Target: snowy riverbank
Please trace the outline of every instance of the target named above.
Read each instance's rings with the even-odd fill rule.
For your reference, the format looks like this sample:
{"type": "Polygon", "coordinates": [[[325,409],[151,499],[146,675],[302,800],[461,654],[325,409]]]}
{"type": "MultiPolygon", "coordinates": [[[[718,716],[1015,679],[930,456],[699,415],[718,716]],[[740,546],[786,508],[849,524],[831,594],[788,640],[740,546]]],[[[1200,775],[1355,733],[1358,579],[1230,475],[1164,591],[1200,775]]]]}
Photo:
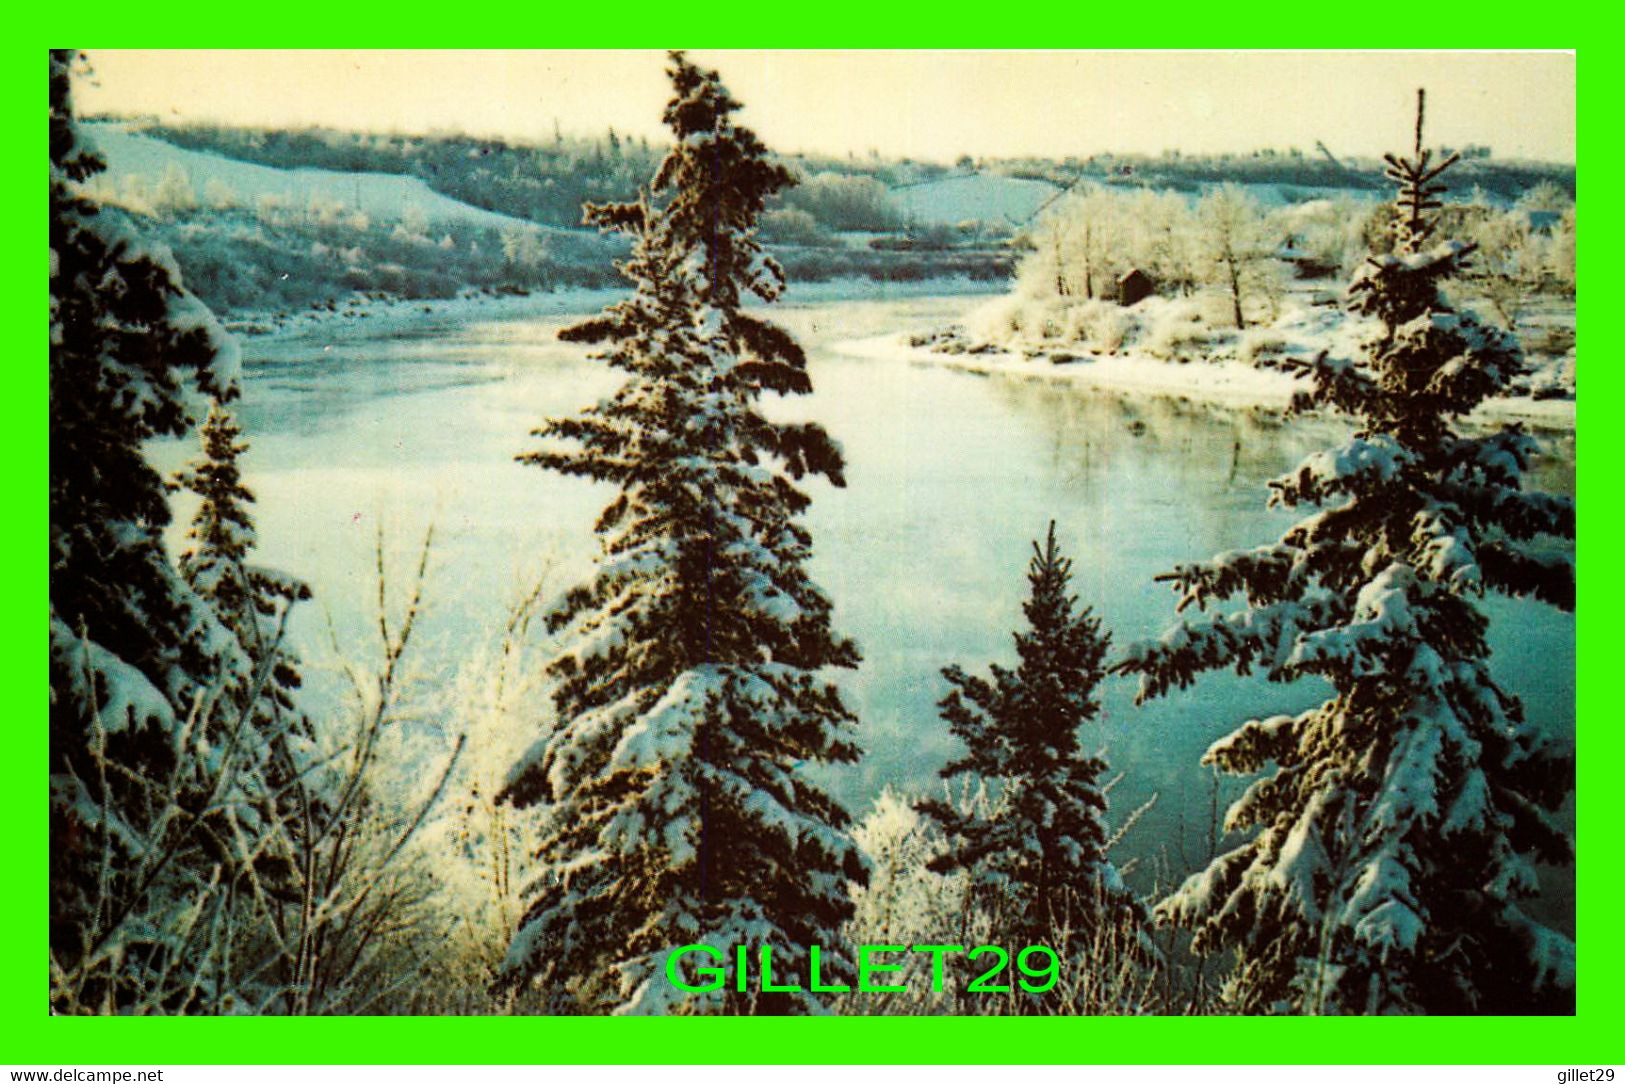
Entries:
{"type": "MultiPolygon", "coordinates": [[[[272,336],[287,337],[358,333],[373,337],[382,328],[429,326],[481,321],[528,319],[591,314],[629,293],[626,286],[569,289],[523,294],[470,294],[448,299],[372,298],[357,296],[332,306],[291,312],[240,312],[224,320],[229,331],[249,337],[272,336]]],[[[887,281],[850,277],[791,283],[778,306],[798,306],[854,301],[879,301],[939,297],[981,297],[1003,293],[1009,283],[957,276],[905,281],[887,281]]]]}
{"type": "MultiPolygon", "coordinates": [[[[1135,352],[1110,355],[1069,355],[1065,362],[1054,362],[1049,354],[1030,358],[1026,353],[989,349],[975,353],[950,353],[911,343],[906,335],[890,334],[836,344],[836,353],[878,361],[936,366],[980,374],[1070,383],[1075,386],[1134,396],[1164,397],[1205,402],[1233,408],[1285,409],[1302,382],[1280,370],[1260,368],[1235,360],[1174,362],[1135,352]]],[[[1575,401],[1518,396],[1491,400],[1468,418],[1471,423],[1518,421],[1537,429],[1572,431],[1575,425],[1575,401]]]]}
{"type": "MultiPolygon", "coordinates": [[[[1285,410],[1301,382],[1278,369],[1259,367],[1229,356],[1208,360],[1170,360],[1134,350],[1098,355],[1073,348],[1065,351],[979,347],[973,352],[948,352],[899,332],[834,343],[833,352],[880,362],[935,366],[985,375],[1058,382],[1125,395],[1201,401],[1235,409],[1285,410]]],[[[325,308],[292,314],[243,314],[227,322],[228,329],[249,336],[335,340],[486,322],[552,318],[591,314],[626,294],[623,287],[568,289],[524,295],[469,295],[447,300],[355,299],[334,309],[325,308]]],[[[960,278],[897,282],[848,278],[791,285],[779,307],[937,297],[984,297],[1002,292],[1005,284],[960,278]]],[[[1533,428],[1572,432],[1575,425],[1575,400],[1517,396],[1491,400],[1470,417],[1476,423],[1520,421],[1533,428]]]]}

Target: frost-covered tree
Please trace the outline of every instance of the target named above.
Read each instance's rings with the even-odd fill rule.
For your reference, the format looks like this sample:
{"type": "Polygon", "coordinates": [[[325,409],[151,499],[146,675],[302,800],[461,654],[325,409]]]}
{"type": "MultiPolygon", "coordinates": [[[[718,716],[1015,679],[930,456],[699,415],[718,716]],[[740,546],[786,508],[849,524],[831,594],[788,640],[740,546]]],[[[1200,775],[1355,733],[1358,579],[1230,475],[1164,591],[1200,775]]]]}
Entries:
{"type": "Polygon", "coordinates": [[[1116,193],[1096,188],[1070,197],[1051,221],[1057,268],[1055,279],[1057,295],[1092,299],[1110,294],[1124,261],[1133,257],[1126,253],[1124,241],[1128,223],[1123,199],[1116,193]]]}
{"type": "Polygon", "coordinates": [[[1001,800],[991,805],[927,800],[919,808],[943,826],[948,847],[929,864],[937,872],[963,870],[973,880],[976,904],[995,916],[997,943],[1021,946],[1052,944],[1056,930],[1070,930],[1077,945],[1086,944],[1101,925],[1138,928],[1144,914],[1109,859],[1103,758],[1082,748],[1079,729],[1099,716],[1098,688],[1110,639],[1089,609],[1078,610],[1069,589],[1071,562],[1059,554],[1052,522],[1042,548],[1036,542],[1028,574],[1030,595],[1023,606],[1028,628],[1013,635],[1020,663],[1014,671],[993,664],[990,679],[969,675],[955,665],[943,671],[953,688],[941,703],[942,715],[967,751],[941,771],[946,779],[967,775],[998,791],[1001,800]]]}
{"type": "Polygon", "coordinates": [[[1224,184],[1206,194],[1195,208],[1195,223],[1205,264],[1202,278],[1228,296],[1235,326],[1238,330],[1246,328],[1245,305],[1261,296],[1273,295],[1275,266],[1272,240],[1263,217],[1254,203],[1238,185],[1224,184]]]}
{"type": "Polygon", "coordinates": [[[229,806],[230,794],[218,784],[229,763],[227,727],[209,729],[219,688],[248,669],[234,639],[180,576],[161,539],[170,516],[163,480],[142,453],[144,440],[189,433],[208,398],[229,399],[236,391],[237,351],[208,310],[184,289],[167,251],[146,246],[118,213],[101,211],[80,186],[104,166],[74,124],[69,96],[75,52],[50,53],[50,656],[51,952],[54,1001],[111,1010],[128,1006],[156,975],[176,972],[182,919],[197,900],[199,881],[217,880],[229,843],[206,832],[205,815],[229,806]]]}
{"type": "Polygon", "coordinates": [[[152,206],[157,213],[166,217],[178,217],[196,209],[199,201],[192,181],[186,170],[178,163],[170,163],[154,190],[152,198],[152,206]]]}
{"type": "Polygon", "coordinates": [[[1177,193],[1146,190],[1121,191],[1095,185],[1071,191],[1038,219],[1029,238],[1032,248],[1019,269],[1018,291],[1036,297],[1053,296],[1075,302],[1116,298],[1119,278],[1134,268],[1149,275],[1163,294],[1183,294],[1210,278],[1212,262],[1203,246],[1203,235],[1185,198],[1177,193]]]}
{"type": "Polygon", "coordinates": [[[855,646],[831,632],[829,601],[805,574],[812,539],[797,519],[810,500],[793,482],[811,473],[844,485],[841,453],[819,425],[772,422],[757,409],[761,393],[804,394],[811,390],[801,349],[784,331],[742,309],[746,293],[771,302],[784,289],[781,271],[761,250],[754,233],[765,199],[792,181],[752,133],[731,119],[738,107],[717,78],[674,52],[668,72],[676,92],[663,113],[674,143],[640,202],[588,206],[588,221],[630,235],[635,245],[624,267],[633,295],[562,334],[569,341],[607,344],[599,357],[627,376],[618,392],[575,417],[551,420],[536,433],[548,443],[522,461],[611,484],[618,491],[597,522],[603,550],[593,579],[568,594],[549,622],[567,633],[567,649],[552,664],[557,722],[513,767],[505,793],[518,805],[545,804],[539,870],[506,965],[513,981],[531,980],[556,1009],[594,1012],[817,1011],[822,1003],[813,992],[751,995],[686,995],[666,982],[665,959],[676,946],[696,943],[772,950],[775,973],[808,985],[808,946],[823,946],[822,981],[841,983],[850,969],[834,945],[851,908],[846,884],[866,877],[861,855],[847,834],[848,815],[816,782],[817,766],[856,759],[852,716],[823,671],[858,663],[855,646]]]}
{"type": "Polygon", "coordinates": [[[1572,296],[1576,288],[1576,207],[1572,204],[1563,211],[1546,248],[1544,265],[1547,272],[1551,274],[1560,288],[1572,296]]]}
{"type": "Polygon", "coordinates": [[[1200,282],[1197,251],[1198,235],[1192,224],[1192,211],[1185,197],[1178,192],[1141,189],[1129,196],[1127,206],[1130,265],[1147,272],[1164,295],[1190,294],[1200,282]]]}
{"type": "Polygon", "coordinates": [[[1572,848],[1556,817],[1573,784],[1572,759],[1551,747],[1490,670],[1485,617],[1476,601],[1486,590],[1573,607],[1573,502],[1521,489],[1520,476],[1538,447],[1516,427],[1467,437],[1453,424],[1517,374],[1521,356],[1513,338],[1451,307],[1438,284],[1461,270],[1471,246],[1432,239],[1442,163],[1422,148],[1420,99],[1413,155],[1389,160],[1389,176],[1399,184],[1394,251],[1368,258],[1351,284],[1351,306],[1377,328],[1357,360],[1321,356],[1306,366],[1312,385],[1296,406],[1340,411],[1359,426],[1344,445],[1313,455],[1272,485],[1271,504],[1308,512],[1277,541],[1170,572],[1182,610],[1240,596],[1241,607],[1187,620],[1157,641],[1133,646],[1119,667],[1142,675],[1141,699],[1163,694],[1211,668],[1260,669],[1273,681],[1320,680],[1333,694],[1310,711],[1249,721],[1211,747],[1204,759],[1230,773],[1259,776],[1228,811],[1225,828],[1248,836],[1158,906],[1160,917],[1194,929],[1197,951],[1239,950],[1227,993],[1246,1012],[1433,1013],[1555,1011],[1572,1002],[1574,945],[1530,917],[1523,903],[1537,892],[1537,864],[1571,862],[1572,848]]]}

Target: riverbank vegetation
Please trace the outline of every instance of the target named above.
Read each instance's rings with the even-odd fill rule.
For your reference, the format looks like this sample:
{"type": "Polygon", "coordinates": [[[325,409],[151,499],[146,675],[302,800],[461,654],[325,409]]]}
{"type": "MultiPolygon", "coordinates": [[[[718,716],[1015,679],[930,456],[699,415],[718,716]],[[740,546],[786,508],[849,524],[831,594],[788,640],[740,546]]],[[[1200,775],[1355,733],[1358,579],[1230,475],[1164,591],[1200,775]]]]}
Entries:
{"type": "MultiPolygon", "coordinates": [[[[1346,348],[1372,329],[1343,305],[1343,286],[1368,256],[1392,250],[1395,221],[1391,205],[1344,198],[1268,208],[1237,186],[1221,185],[1193,200],[1177,193],[1096,187],[1071,194],[1047,213],[1032,232],[1032,249],[1022,261],[1011,293],[972,312],[960,329],[949,329],[922,344],[957,355],[996,352],[1061,363],[1120,356],[1176,363],[1229,360],[1270,370],[1285,357],[1346,348]]],[[[1442,228],[1474,247],[1475,259],[1454,271],[1448,287],[1467,307],[1517,336],[1530,365],[1513,383],[1513,391],[1539,398],[1573,398],[1576,386],[1574,303],[1576,288],[1574,204],[1556,185],[1541,184],[1510,205],[1498,205],[1481,189],[1437,209],[1442,228]]]]}

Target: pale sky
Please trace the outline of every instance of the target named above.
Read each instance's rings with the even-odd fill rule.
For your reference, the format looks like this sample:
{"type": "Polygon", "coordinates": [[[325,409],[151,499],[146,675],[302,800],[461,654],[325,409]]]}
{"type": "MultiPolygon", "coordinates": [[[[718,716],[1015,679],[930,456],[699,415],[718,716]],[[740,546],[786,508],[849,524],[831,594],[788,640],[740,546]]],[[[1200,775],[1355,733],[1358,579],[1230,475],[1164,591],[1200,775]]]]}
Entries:
{"type": "MultiPolygon", "coordinates": [[[[1490,144],[1496,157],[1574,161],[1575,59],[1572,52],[1493,53],[716,51],[696,50],[693,59],[715,69],[745,107],[739,117],[777,151],[885,154],[948,162],[959,155],[1083,157],[1093,152],[1234,151],[1295,146],[1311,153],[1318,138],[1337,155],[1372,155],[1409,148],[1416,87],[1428,90],[1427,142],[1432,145],[1490,144]]],[[[522,138],[548,138],[556,122],[568,134],[618,133],[661,138],[659,115],[668,94],[662,53],[638,51],[480,52],[456,51],[94,51],[95,83],[77,90],[77,109],[274,125],[318,124],[349,129],[422,133],[441,129],[522,138]]]]}

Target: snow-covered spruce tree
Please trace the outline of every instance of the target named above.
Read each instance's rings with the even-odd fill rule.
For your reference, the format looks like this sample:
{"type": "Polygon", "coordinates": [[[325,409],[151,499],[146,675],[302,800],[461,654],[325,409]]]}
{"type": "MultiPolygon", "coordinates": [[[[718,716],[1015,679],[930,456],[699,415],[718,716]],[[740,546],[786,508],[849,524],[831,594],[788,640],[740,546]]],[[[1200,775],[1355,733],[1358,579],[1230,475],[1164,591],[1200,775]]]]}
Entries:
{"type": "MultiPolygon", "coordinates": [[[[202,456],[179,474],[174,483],[199,498],[178,563],[183,577],[236,640],[250,667],[226,681],[220,703],[245,713],[253,729],[245,734],[237,757],[244,783],[259,790],[253,799],[269,824],[278,820],[284,846],[295,844],[301,828],[326,807],[323,797],[305,776],[305,769],[318,759],[311,722],[298,709],[293,696],[302,683],[297,658],[285,642],[286,623],[293,604],[312,597],[308,585],[282,572],[249,563],[258,539],[251,512],[254,496],[242,481],[238,458],[249,449],[228,406],[214,402],[200,429],[202,456]]],[[[266,862],[285,861],[286,855],[266,856],[266,862]]]]}
{"type": "Polygon", "coordinates": [[[1110,638],[1089,609],[1078,610],[1069,589],[1071,561],[1059,554],[1052,522],[1042,548],[1036,542],[1028,574],[1031,593],[1023,608],[1029,627],[1013,635],[1020,662],[1014,671],[993,664],[990,680],[967,674],[955,665],[943,671],[953,688],[941,703],[942,715],[967,752],[941,770],[945,779],[968,774],[1001,791],[1002,800],[990,806],[927,800],[919,808],[940,823],[949,841],[944,852],[931,860],[930,869],[944,873],[961,869],[972,879],[975,904],[994,914],[996,943],[1017,946],[1044,945],[1081,951],[1103,927],[1124,928],[1132,944],[1146,917],[1107,856],[1110,837],[1105,820],[1104,760],[1081,747],[1079,729],[1099,715],[1097,693],[1110,638]],[[1069,947],[1055,944],[1057,931],[1068,931],[1069,947]]]}
{"type": "MultiPolygon", "coordinates": [[[[254,690],[253,699],[263,701],[262,727],[268,735],[287,729],[296,713],[291,694],[301,685],[298,662],[284,642],[284,627],[288,611],[295,602],[311,598],[308,585],[286,574],[249,563],[258,539],[251,512],[254,496],[242,481],[238,458],[249,449],[229,408],[215,401],[200,428],[202,456],[178,475],[176,484],[197,496],[199,503],[186,535],[187,545],[178,559],[183,577],[237,639],[243,652],[267,677],[254,690]]],[[[239,698],[249,693],[247,689],[233,690],[239,698]]]]}
{"type": "Polygon", "coordinates": [[[237,351],[208,310],[185,290],[166,251],[146,247],[120,216],[99,211],[80,185],[104,166],[74,124],[69,96],[76,52],[50,53],[50,657],[51,949],[53,1002],[65,1010],[186,1007],[218,979],[178,965],[197,942],[182,943],[181,929],[193,930],[208,884],[220,884],[224,841],[203,830],[201,815],[230,803],[218,783],[228,768],[231,715],[212,710],[216,691],[225,680],[241,680],[249,665],[233,639],[179,575],[161,540],[170,516],[163,480],[142,454],[143,440],[188,433],[208,396],[225,400],[236,393],[237,351]],[[187,994],[151,1000],[160,977],[185,975],[187,994]],[[206,744],[218,755],[198,756],[206,744]]]}
{"type": "Polygon", "coordinates": [[[1193,928],[1198,951],[1240,950],[1227,993],[1242,1012],[1481,1013],[1559,1011],[1572,1003],[1574,944],[1532,920],[1519,903],[1537,892],[1536,864],[1571,862],[1573,848],[1554,818],[1572,786],[1572,760],[1550,749],[1490,671],[1485,616],[1473,601],[1486,590],[1573,607],[1573,503],[1520,489],[1520,477],[1537,445],[1516,427],[1465,437],[1451,424],[1508,383],[1521,366],[1514,339],[1449,306],[1438,283],[1461,269],[1471,246],[1431,238],[1442,163],[1422,149],[1420,98],[1414,153],[1388,162],[1399,191],[1395,250],[1368,258],[1351,284],[1351,307],[1377,321],[1363,359],[1316,358],[1297,407],[1333,409],[1355,419],[1359,428],[1344,445],[1315,455],[1272,484],[1272,504],[1313,510],[1275,542],[1170,572],[1182,610],[1240,595],[1243,608],[1186,621],[1158,641],[1133,646],[1119,668],[1142,675],[1141,699],[1189,684],[1200,670],[1259,668],[1276,682],[1318,677],[1332,687],[1331,699],[1298,715],[1251,720],[1210,748],[1205,760],[1231,773],[1260,776],[1228,810],[1226,829],[1252,834],[1158,906],[1159,917],[1193,928]]]}
{"type": "Polygon", "coordinates": [[[518,805],[546,804],[536,880],[506,963],[512,981],[530,981],[558,1012],[817,1011],[818,994],[738,994],[686,995],[667,983],[664,960],[677,946],[704,941],[732,956],[733,945],[771,948],[777,982],[809,983],[808,946],[820,945],[823,983],[850,981],[837,933],[851,912],[846,885],[865,880],[863,859],[847,834],[848,814],[812,779],[809,768],[856,759],[852,716],[822,670],[857,665],[857,649],[830,630],[830,602],[805,575],[811,536],[796,520],[810,500],[791,481],[813,473],[844,485],[842,456],[820,426],[769,422],[755,406],[761,393],[804,394],[811,390],[801,349],[784,331],[741,310],[744,292],[772,301],[783,290],[782,272],[759,248],[754,229],[765,199],[792,181],[751,132],[733,123],[735,103],[716,77],[673,52],[668,72],[676,92],[663,114],[675,142],[640,202],[588,207],[587,221],[631,235],[635,244],[623,271],[635,286],[632,296],[562,334],[567,340],[608,344],[599,357],[628,376],[616,394],[572,418],[551,420],[535,434],[549,441],[522,461],[612,484],[619,490],[598,521],[603,548],[595,577],[568,594],[549,622],[569,634],[567,650],[552,663],[558,724],[514,765],[505,793],[518,805]]]}

